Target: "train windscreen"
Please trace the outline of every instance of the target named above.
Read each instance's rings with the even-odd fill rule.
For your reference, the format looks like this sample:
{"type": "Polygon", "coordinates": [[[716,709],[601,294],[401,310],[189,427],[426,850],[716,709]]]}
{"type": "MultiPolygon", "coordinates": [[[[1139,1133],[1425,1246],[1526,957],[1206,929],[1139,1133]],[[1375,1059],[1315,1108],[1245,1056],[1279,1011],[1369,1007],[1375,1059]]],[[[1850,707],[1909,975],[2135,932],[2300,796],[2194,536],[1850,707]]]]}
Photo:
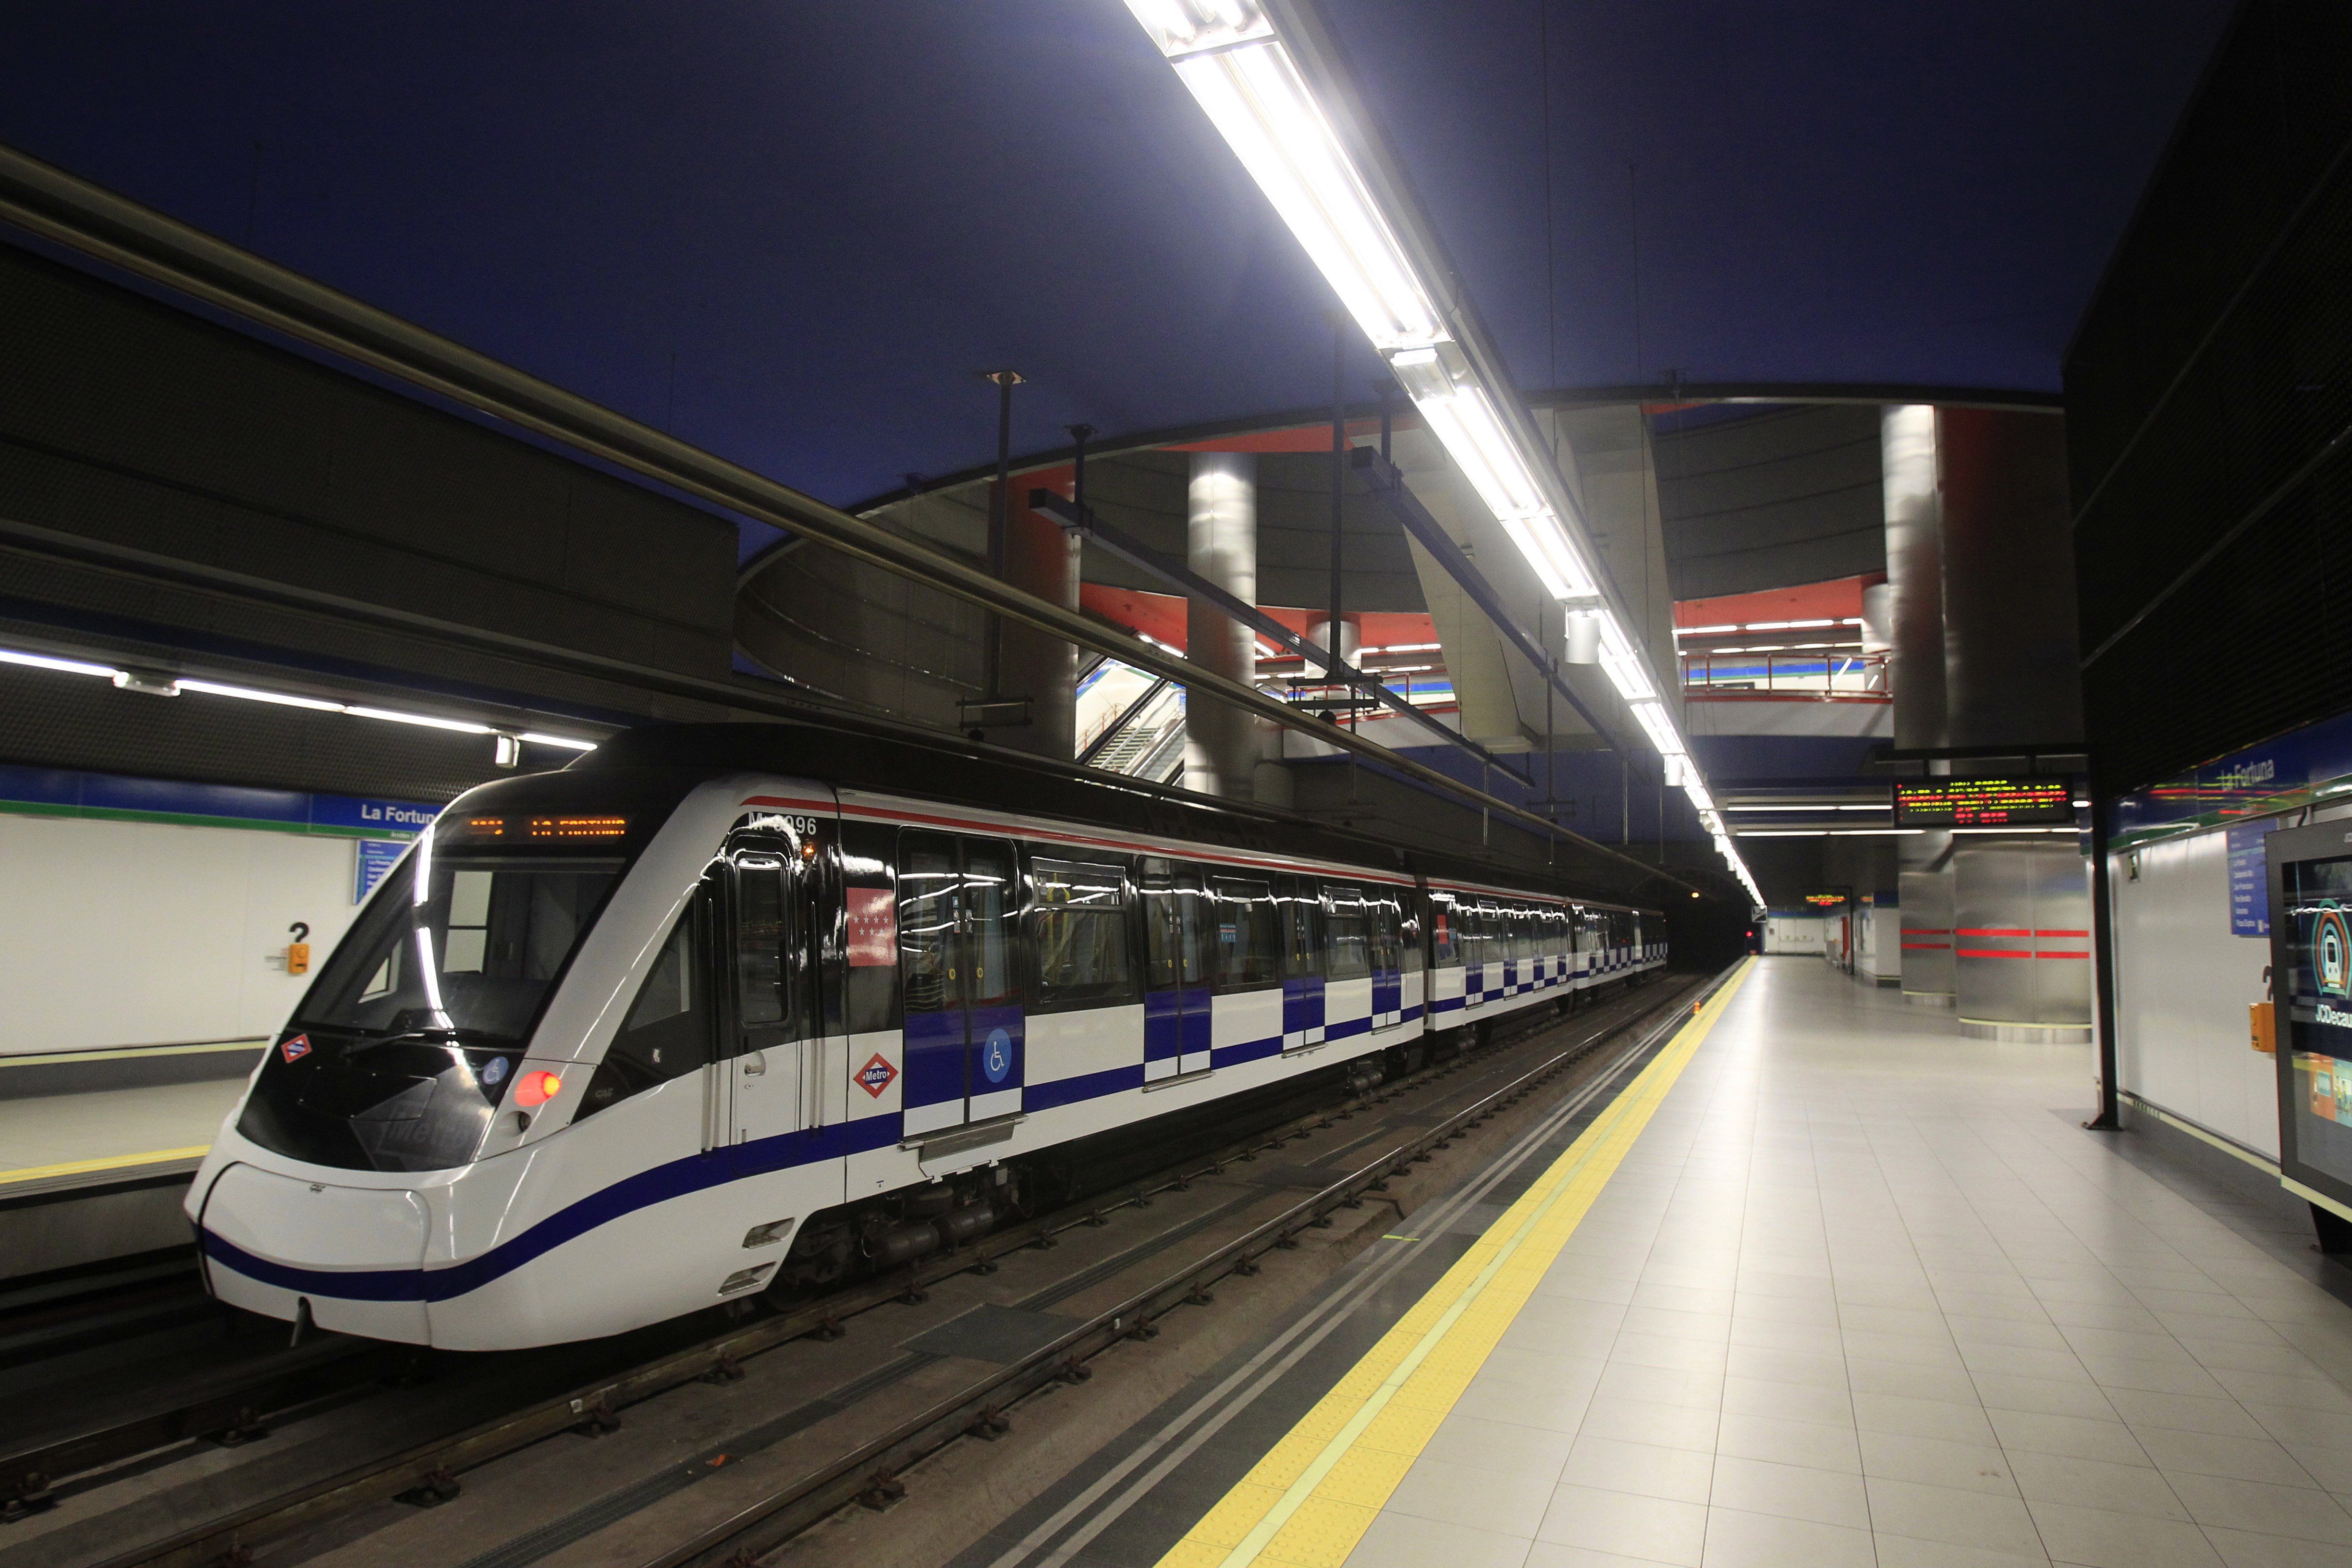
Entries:
{"type": "Polygon", "coordinates": [[[384,880],[325,964],[265,1062],[238,1121],[239,1131],[257,1144],[304,1162],[345,1168],[408,1172],[446,1169],[471,1161],[501,1105],[534,1108],[562,1088],[553,1074],[522,1072],[522,1052],[547,1001],[636,851],[664,812],[578,808],[462,811],[444,816],[384,880]]]}

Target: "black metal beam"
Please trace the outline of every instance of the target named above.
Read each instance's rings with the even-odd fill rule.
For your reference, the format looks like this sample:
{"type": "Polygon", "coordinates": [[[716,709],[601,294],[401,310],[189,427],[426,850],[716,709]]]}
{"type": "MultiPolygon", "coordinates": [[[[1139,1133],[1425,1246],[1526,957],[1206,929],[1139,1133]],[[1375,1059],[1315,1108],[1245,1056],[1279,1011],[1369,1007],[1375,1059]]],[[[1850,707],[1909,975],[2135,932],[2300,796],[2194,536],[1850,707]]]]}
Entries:
{"type": "Polygon", "coordinates": [[[1614,732],[1593,714],[1580,697],[1559,678],[1553,664],[1529,633],[1521,628],[1506,609],[1496,589],[1407,487],[1401,470],[1375,451],[1359,447],[1351,455],[1354,465],[1370,472],[1371,492],[1472,599],[1503,636],[1523,655],[1548,686],[1560,695],[1612,749],[1623,754],[1624,747],[1614,732]]]}

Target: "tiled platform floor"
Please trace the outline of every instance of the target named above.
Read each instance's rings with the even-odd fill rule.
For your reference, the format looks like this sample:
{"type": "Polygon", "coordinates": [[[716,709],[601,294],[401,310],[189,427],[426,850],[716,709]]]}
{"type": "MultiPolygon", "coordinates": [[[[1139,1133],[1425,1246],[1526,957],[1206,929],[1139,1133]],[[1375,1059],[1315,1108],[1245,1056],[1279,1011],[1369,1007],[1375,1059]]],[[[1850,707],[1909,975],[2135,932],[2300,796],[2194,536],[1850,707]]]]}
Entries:
{"type": "Polygon", "coordinates": [[[2077,1125],[2093,1098],[2088,1047],[2007,1046],[1958,1038],[1949,1022],[1801,957],[1761,961],[1497,1350],[1349,1559],[1352,1568],[1596,1568],[1643,1562],[1717,1568],[1977,1568],[2054,1563],[2116,1568],[2352,1566],[2352,1310],[2314,1280],[2335,1264],[2291,1266],[2077,1125]]]}

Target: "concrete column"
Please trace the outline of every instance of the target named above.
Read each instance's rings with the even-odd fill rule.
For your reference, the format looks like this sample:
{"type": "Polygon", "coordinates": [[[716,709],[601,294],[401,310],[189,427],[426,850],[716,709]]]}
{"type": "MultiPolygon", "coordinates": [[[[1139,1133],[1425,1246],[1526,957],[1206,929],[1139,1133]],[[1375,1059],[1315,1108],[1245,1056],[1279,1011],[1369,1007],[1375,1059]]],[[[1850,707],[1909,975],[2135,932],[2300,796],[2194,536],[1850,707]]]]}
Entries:
{"type": "MultiPolygon", "coordinates": [[[[1075,755],[1075,683],[1076,649],[1071,644],[1025,626],[1009,622],[1003,628],[1002,687],[1006,699],[1029,699],[1031,722],[1026,726],[989,730],[989,741],[1062,761],[1075,755]]],[[[1052,519],[1016,502],[1008,510],[1004,581],[1074,611],[1079,607],[1081,542],[1052,519]]],[[[1025,494],[1017,477],[1015,492],[1025,494]]]]}
{"type": "MultiPolygon", "coordinates": [[[[1187,564],[1191,570],[1250,605],[1256,605],[1256,459],[1249,453],[1200,452],[1192,454],[1189,492],[1187,564]]],[[[1228,798],[1254,799],[1263,749],[1255,718],[1213,699],[1187,702],[1184,782],[1188,789],[1228,798]]],[[[1247,685],[1255,682],[1255,637],[1250,628],[1196,598],[1188,605],[1187,658],[1209,670],[1247,685]]]]}
{"type": "Polygon", "coordinates": [[[1931,405],[1890,405],[1882,413],[1882,458],[1892,646],[1890,666],[1896,749],[1938,749],[1950,743],[1948,738],[1941,508],[1937,482],[1937,410],[1931,405]]]}
{"type": "Polygon", "coordinates": [[[1940,542],[1948,743],[1956,747],[2073,741],[2082,735],[2076,611],[2063,420],[2056,416],[2012,411],[1944,407],[1937,412],[1936,445],[1940,470],[1940,542]]]}

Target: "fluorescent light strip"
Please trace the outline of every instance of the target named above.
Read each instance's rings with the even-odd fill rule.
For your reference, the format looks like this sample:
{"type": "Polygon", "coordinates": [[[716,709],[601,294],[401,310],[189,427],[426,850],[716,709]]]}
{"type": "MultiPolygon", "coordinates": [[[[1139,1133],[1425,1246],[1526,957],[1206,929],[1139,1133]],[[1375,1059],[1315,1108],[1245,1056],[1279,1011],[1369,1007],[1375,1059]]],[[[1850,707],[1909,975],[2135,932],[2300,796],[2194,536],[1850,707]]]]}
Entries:
{"type": "Polygon", "coordinates": [[[61,672],[96,676],[110,679],[120,672],[111,667],[57,657],[9,650],[0,650],[0,662],[61,672]]]}
{"type": "Polygon", "coordinates": [[[1744,812],[1843,811],[1885,811],[1892,808],[1886,805],[1812,804],[1809,805],[1766,805],[1738,804],[1726,806],[1726,810],[1744,812]]]}
{"type": "Polygon", "coordinates": [[[1862,626],[1864,623],[1861,617],[1842,617],[1773,621],[1756,623],[1724,624],[1675,628],[1675,636],[1679,637],[1718,635],[1752,631],[1826,628],[1840,626],[1862,626]]]}
{"type": "MultiPolygon", "coordinates": [[[[1598,597],[1600,577],[1584,538],[1563,521],[1574,503],[1546,480],[1550,458],[1529,450],[1455,339],[1433,286],[1423,277],[1258,0],[1129,0],[1129,8],[1389,366],[1425,421],[1550,595],[1562,601],[1598,597]]],[[[1637,644],[1605,602],[1599,613],[1599,663],[1663,757],[1688,755],[1637,644]]],[[[1756,886],[1727,837],[1717,846],[1753,897],[1756,886]]]]}
{"type": "Polygon", "coordinates": [[[181,691],[214,695],[314,710],[342,712],[351,711],[345,705],[331,701],[283,693],[279,693],[183,677],[174,682],[181,691]]]}
{"type": "Polygon", "coordinates": [[[1817,837],[1838,836],[1845,837],[1906,836],[1920,834],[1928,830],[1917,828],[1842,828],[1813,827],[1810,828],[1741,828],[1738,837],[1748,838],[1790,837],[1817,837]]]}
{"type": "MultiPolygon", "coordinates": [[[[413,725],[469,734],[492,734],[501,732],[489,725],[273,691],[189,677],[172,678],[162,695],[194,693],[413,725]]],[[[119,680],[129,672],[94,662],[0,648],[0,663],[119,680]]],[[[583,752],[596,749],[597,742],[529,731],[515,737],[520,741],[583,752]]]]}

